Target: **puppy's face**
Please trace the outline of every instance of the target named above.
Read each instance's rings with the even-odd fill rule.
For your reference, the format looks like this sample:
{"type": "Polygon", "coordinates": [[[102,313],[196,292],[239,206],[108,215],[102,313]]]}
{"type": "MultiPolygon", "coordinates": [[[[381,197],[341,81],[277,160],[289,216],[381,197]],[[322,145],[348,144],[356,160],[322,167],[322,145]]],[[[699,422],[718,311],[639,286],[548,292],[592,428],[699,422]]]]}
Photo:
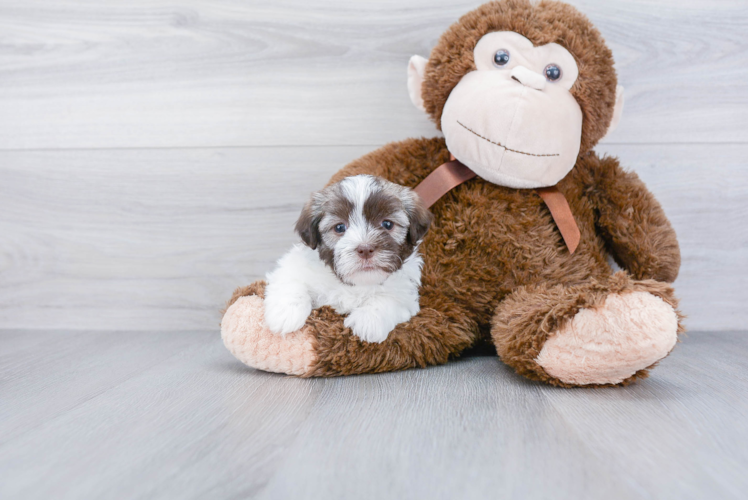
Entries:
{"type": "Polygon", "coordinates": [[[314,194],[303,210],[296,226],[296,230],[306,245],[319,251],[320,256],[343,282],[352,285],[367,285],[380,284],[392,273],[400,269],[405,259],[410,256],[430,225],[432,217],[419,198],[412,190],[370,175],[359,175],[347,178],[314,194]]]}

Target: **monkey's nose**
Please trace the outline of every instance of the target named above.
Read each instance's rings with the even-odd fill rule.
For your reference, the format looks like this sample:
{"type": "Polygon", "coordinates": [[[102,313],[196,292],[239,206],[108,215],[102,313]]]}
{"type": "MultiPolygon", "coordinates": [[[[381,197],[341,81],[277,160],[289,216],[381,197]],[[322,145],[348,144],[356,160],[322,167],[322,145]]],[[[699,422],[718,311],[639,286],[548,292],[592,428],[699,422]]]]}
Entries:
{"type": "Polygon", "coordinates": [[[535,72],[534,72],[523,66],[516,66],[510,73],[511,78],[517,81],[523,85],[538,90],[543,90],[547,80],[541,75],[535,72]]]}
{"type": "Polygon", "coordinates": [[[369,245],[359,245],[356,249],[357,254],[363,259],[370,259],[373,255],[375,250],[373,246],[369,245]]]}

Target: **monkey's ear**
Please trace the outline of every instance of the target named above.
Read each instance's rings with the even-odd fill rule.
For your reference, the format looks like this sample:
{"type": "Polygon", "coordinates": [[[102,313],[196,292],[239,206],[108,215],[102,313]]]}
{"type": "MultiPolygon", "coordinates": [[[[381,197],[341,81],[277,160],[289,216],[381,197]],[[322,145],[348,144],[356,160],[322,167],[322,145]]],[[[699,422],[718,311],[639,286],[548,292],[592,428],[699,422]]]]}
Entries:
{"type": "Polygon", "coordinates": [[[613,115],[611,121],[611,122],[605,135],[601,140],[607,138],[614,132],[618,125],[620,121],[622,113],[624,102],[624,87],[619,84],[616,88],[616,98],[613,115]]]}
{"type": "Polygon", "coordinates": [[[407,237],[409,243],[414,245],[423,238],[427,231],[433,220],[433,216],[430,211],[426,208],[418,195],[413,192],[414,203],[409,207],[405,209],[409,220],[409,229],[407,237]]]}
{"type": "Polygon", "coordinates": [[[427,65],[428,60],[418,55],[414,55],[410,59],[408,66],[408,78],[407,80],[409,95],[412,102],[418,109],[425,112],[424,102],[422,96],[422,86],[424,78],[426,63],[427,65]]]}
{"type": "Polygon", "coordinates": [[[299,235],[304,243],[312,249],[316,249],[321,240],[321,236],[319,232],[319,224],[322,218],[322,214],[313,198],[304,207],[295,226],[295,230],[299,235]]]}

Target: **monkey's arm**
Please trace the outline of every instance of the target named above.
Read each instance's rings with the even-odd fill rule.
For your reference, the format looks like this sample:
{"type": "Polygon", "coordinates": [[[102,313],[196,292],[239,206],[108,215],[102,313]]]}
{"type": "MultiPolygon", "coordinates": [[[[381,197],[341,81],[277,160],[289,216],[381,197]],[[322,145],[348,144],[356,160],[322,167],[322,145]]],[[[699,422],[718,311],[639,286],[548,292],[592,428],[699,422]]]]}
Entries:
{"type": "Polygon", "coordinates": [[[681,260],[679,246],[676,235],[660,204],[635,173],[623,171],[616,158],[589,155],[587,160],[592,178],[587,190],[598,210],[597,227],[606,242],[608,249],[617,263],[637,279],[653,279],[666,282],[673,282],[677,277],[681,260]]]}

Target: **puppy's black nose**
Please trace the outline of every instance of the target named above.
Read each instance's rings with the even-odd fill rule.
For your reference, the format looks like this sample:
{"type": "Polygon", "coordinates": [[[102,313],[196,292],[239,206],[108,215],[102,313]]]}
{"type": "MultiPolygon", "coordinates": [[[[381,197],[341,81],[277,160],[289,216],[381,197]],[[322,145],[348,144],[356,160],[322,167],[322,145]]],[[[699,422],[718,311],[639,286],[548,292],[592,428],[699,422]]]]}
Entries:
{"type": "Polygon", "coordinates": [[[359,245],[356,249],[357,253],[360,257],[364,259],[368,259],[372,257],[374,253],[375,250],[373,246],[369,245],[359,245]]]}

